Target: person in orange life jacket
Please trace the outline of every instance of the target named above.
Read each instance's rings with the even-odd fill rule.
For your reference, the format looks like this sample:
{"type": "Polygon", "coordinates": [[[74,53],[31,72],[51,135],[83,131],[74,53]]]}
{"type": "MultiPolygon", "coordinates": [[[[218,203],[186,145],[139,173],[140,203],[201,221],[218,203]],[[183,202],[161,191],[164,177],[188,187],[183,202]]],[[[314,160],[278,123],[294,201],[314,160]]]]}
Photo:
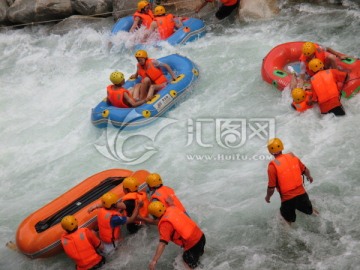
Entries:
{"type": "Polygon", "coordinates": [[[315,43],[309,42],[305,42],[302,47],[302,53],[299,59],[300,61],[300,66],[301,70],[300,75],[302,79],[306,79],[314,75],[314,74],[309,67],[309,63],[312,59],[317,58],[321,60],[324,64],[324,69],[337,69],[336,58],[345,59],[349,57],[349,56],[340,53],[328,47],[322,47],[315,43]],[[330,53],[327,55],[324,53],[326,52],[330,53]]]}
{"type": "Polygon", "coordinates": [[[269,152],[276,158],[268,164],[268,184],[267,193],[265,199],[266,203],[270,203],[270,199],[274,192],[276,187],[281,197],[281,203],[280,212],[283,218],[290,224],[296,220],[296,216],[295,209],[309,215],[317,215],[318,214],[317,210],[313,208],[307,193],[304,188],[303,183],[302,175],[305,175],[308,181],[312,183],[313,179],[308,168],[292,153],[283,154],[282,152],[284,148],[282,141],[277,138],[269,140],[267,147],[269,152]]]}
{"type": "Polygon", "coordinates": [[[132,216],[133,212],[135,208],[136,204],[143,203],[139,210],[137,217],[133,223],[127,224],[127,229],[130,234],[136,233],[142,227],[144,223],[155,224],[154,220],[149,217],[147,208],[149,204],[149,200],[148,200],[146,192],[138,192],[139,183],[136,178],[132,177],[126,177],[123,182],[123,190],[125,194],[120,200],[127,206],[125,211],[127,216],[132,216]]]}
{"type": "Polygon", "coordinates": [[[166,9],[162,6],[156,6],[154,13],[155,18],[154,19],[150,26],[150,32],[157,31],[158,31],[161,40],[165,40],[173,34],[175,30],[175,28],[178,29],[182,26],[181,19],[182,18],[174,18],[174,15],[170,14],[166,14],[166,9]]]}
{"type": "Polygon", "coordinates": [[[156,173],[152,173],[147,176],[146,181],[148,188],[148,192],[150,195],[150,202],[155,201],[159,201],[163,203],[166,207],[173,206],[177,207],[179,209],[188,215],[185,208],[181,202],[175,194],[174,190],[169,187],[163,185],[163,182],[160,175],[156,173]]]}
{"type": "Polygon", "coordinates": [[[98,253],[96,249],[103,250],[103,244],[93,231],[86,227],[82,228],[78,228],[78,221],[73,215],[69,215],[64,217],[61,221],[61,226],[67,232],[62,235],[61,239],[61,243],[63,248],[65,252],[69,257],[75,261],[77,270],[88,270],[97,269],[101,267],[105,262],[105,258],[98,253]]]}
{"type": "Polygon", "coordinates": [[[147,28],[149,28],[154,18],[154,16],[151,10],[150,2],[146,1],[139,1],[137,5],[137,11],[135,12],[133,16],[134,20],[133,24],[130,29],[129,32],[133,32],[137,29],[141,27],[143,25],[147,28]]]}
{"type": "Polygon", "coordinates": [[[154,219],[159,219],[158,225],[159,237],[159,243],[155,253],[149,265],[149,270],[154,270],[156,265],[162,254],[167,244],[171,241],[180,246],[184,249],[183,258],[186,269],[195,269],[199,264],[199,258],[203,255],[206,242],[206,239],[204,234],[197,224],[182,211],[174,206],[166,207],[161,201],[154,201],[149,204],[148,210],[154,219]]]}
{"type": "MultiPolygon", "coordinates": [[[[234,10],[238,8],[240,0],[220,0],[220,1],[222,4],[218,10],[215,14],[216,18],[220,20],[221,20],[229,16],[234,10]]],[[[214,0],[204,0],[204,2],[197,7],[196,6],[195,13],[197,13],[203,8],[210,2],[214,2],[214,0]]]]}
{"type": "Polygon", "coordinates": [[[108,255],[112,253],[117,247],[119,242],[122,240],[121,231],[121,225],[132,223],[136,218],[139,212],[139,208],[142,206],[142,202],[136,204],[134,210],[132,214],[129,218],[121,214],[126,208],[125,204],[119,201],[119,196],[112,192],[106,192],[101,198],[101,204],[94,205],[88,209],[88,212],[92,212],[94,210],[98,208],[100,209],[97,215],[97,219],[99,231],[99,236],[104,245],[103,255],[108,255]]]}
{"type": "Polygon", "coordinates": [[[175,74],[170,66],[155,59],[148,58],[148,53],[144,50],[139,50],[134,54],[138,62],[137,66],[137,70],[135,74],[131,75],[130,79],[135,79],[140,75],[143,81],[134,87],[133,97],[140,100],[145,98],[147,101],[151,100],[155,93],[164,88],[168,84],[168,80],[161,69],[161,67],[165,68],[171,76],[173,80],[177,80],[175,74]],[[143,96],[146,92],[147,96],[143,96]]]}
{"type": "Polygon", "coordinates": [[[316,58],[311,60],[309,64],[310,69],[316,74],[310,80],[312,88],[313,93],[312,100],[318,103],[320,110],[322,114],[332,113],[337,116],[341,116],[345,115],[345,112],[340,101],[341,96],[340,91],[338,87],[338,83],[344,84],[348,77],[348,73],[334,69],[323,70],[324,66],[323,62],[316,58]]]}
{"type": "Polygon", "coordinates": [[[312,96],[312,92],[311,91],[307,91],[301,88],[294,88],[291,93],[293,100],[292,105],[291,103],[292,108],[296,110],[296,111],[303,112],[307,110],[308,109],[313,107],[313,103],[311,101],[312,96]]]}
{"type": "Polygon", "coordinates": [[[313,103],[311,100],[312,95],[312,91],[308,89],[308,85],[304,84],[304,81],[301,79],[298,80],[297,75],[293,68],[290,65],[288,68],[289,70],[292,74],[292,78],[290,84],[290,89],[292,89],[291,93],[293,100],[291,107],[297,111],[302,112],[306,111],[308,109],[313,107],[313,103]]]}
{"type": "Polygon", "coordinates": [[[136,101],[135,100],[132,96],[132,95],[131,91],[127,90],[128,89],[123,88],[124,82],[125,84],[124,74],[118,71],[117,71],[110,73],[110,81],[114,84],[107,86],[107,103],[110,105],[121,108],[127,108],[136,107],[141,105],[145,103],[145,99],[136,101]]]}

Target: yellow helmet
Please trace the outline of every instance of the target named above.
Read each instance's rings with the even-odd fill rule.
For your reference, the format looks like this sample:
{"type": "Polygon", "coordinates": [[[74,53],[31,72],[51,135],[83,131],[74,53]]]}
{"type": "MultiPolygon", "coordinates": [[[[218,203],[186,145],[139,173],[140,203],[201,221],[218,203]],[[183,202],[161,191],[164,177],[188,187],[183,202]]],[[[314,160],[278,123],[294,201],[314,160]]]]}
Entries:
{"type": "Polygon", "coordinates": [[[101,198],[102,203],[104,207],[109,209],[110,207],[111,209],[112,205],[116,204],[119,198],[115,193],[111,192],[106,192],[101,198]]]}
{"type": "Polygon", "coordinates": [[[123,184],[123,188],[129,189],[132,192],[134,192],[138,190],[139,183],[137,179],[133,177],[128,177],[124,179],[123,184]]]}
{"type": "Polygon", "coordinates": [[[154,188],[152,187],[156,187],[163,184],[162,181],[161,177],[160,175],[156,173],[152,173],[147,176],[146,183],[147,183],[149,187],[154,188]]]}
{"type": "Polygon", "coordinates": [[[123,82],[124,78],[124,74],[121,72],[117,71],[110,73],[110,81],[114,84],[119,84],[123,82]]]}
{"type": "Polygon", "coordinates": [[[272,154],[278,153],[282,151],[284,148],[282,141],[278,138],[274,138],[268,141],[268,143],[267,148],[268,146],[268,151],[272,154]]]}
{"type": "Polygon", "coordinates": [[[293,101],[296,103],[300,103],[305,100],[306,94],[305,90],[304,90],[301,88],[295,88],[293,89],[291,94],[292,94],[293,101]]]}
{"type": "Polygon", "coordinates": [[[302,47],[302,51],[304,55],[308,57],[313,55],[315,53],[316,49],[315,45],[313,44],[315,43],[309,42],[305,42],[302,47]]]}
{"type": "Polygon", "coordinates": [[[162,216],[165,212],[166,208],[162,202],[158,201],[154,201],[150,203],[148,207],[148,212],[152,215],[158,218],[162,216]]]}
{"type": "Polygon", "coordinates": [[[323,63],[320,59],[316,58],[312,59],[309,63],[309,69],[316,73],[317,72],[320,70],[322,70],[324,68],[324,64],[323,63]]]}
{"type": "Polygon", "coordinates": [[[165,7],[160,5],[158,6],[156,6],[154,11],[154,15],[157,16],[164,15],[166,12],[165,7]]]}
{"type": "Polygon", "coordinates": [[[139,50],[135,53],[135,57],[138,58],[148,58],[148,55],[146,51],[144,50],[139,50]]]}
{"type": "Polygon", "coordinates": [[[72,232],[70,231],[72,231],[78,227],[78,222],[76,218],[72,215],[67,215],[69,216],[65,216],[61,221],[61,225],[64,230],[72,232]]]}
{"type": "Polygon", "coordinates": [[[139,1],[137,5],[137,10],[140,11],[145,8],[145,7],[149,5],[149,2],[147,1],[139,1]]]}

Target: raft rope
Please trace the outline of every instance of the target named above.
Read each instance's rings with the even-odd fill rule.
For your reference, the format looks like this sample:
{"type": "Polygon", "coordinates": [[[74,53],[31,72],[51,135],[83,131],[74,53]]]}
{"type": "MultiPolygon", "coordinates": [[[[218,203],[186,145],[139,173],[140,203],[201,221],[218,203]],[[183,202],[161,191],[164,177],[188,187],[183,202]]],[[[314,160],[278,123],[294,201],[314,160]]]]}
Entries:
{"type": "MultiPolygon", "coordinates": [[[[59,22],[63,21],[69,18],[68,16],[67,18],[61,19],[50,20],[35,22],[26,23],[13,25],[7,26],[0,26],[0,30],[3,29],[15,28],[20,27],[31,26],[50,23],[59,22]]],[[[89,15],[84,15],[82,16],[91,17],[101,17],[107,15],[112,15],[115,13],[130,11],[132,11],[132,12],[136,10],[136,8],[130,8],[132,9],[127,9],[109,12],[95,14],[89,15]]],[[[176,4],[185,3],[193,3],[193,0],[182,0],[184,1],[180,1],[169,3],[165,3],[161,5],[166,6],[175,6],[175,9],[178,10],[176,4]]],[[[183,13],[182,15],[191,14],[194,12],[183,13]]],[[[180,16],[182,16],[181,15],[177,15],[180,16]]]]}

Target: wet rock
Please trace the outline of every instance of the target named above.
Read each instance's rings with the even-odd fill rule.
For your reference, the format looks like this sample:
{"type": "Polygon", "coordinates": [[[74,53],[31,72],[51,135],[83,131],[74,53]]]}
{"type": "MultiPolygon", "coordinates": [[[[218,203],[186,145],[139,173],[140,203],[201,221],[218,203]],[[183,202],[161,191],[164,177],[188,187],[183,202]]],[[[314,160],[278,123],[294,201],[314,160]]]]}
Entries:
{"type": "Polygon", "coordinates": [[[49,20],[53,20],[65,18],[72,15],[73,11],[71,3],[71,0],[16,0],[8,9],[7,17],[9,21],[13,23],[27,23],[43,21],[49,20]]]}
{"type": "Polygon", "coordinates": [[[9,6],[6,0],[0,0],[0,22],[6,21],[7,15],[6,17],[7,13],[7,10],[9,6]]]}
{"type": "MultiPolygon", "coordinates": [[[[103,14],[109,16],[111,16],[112,8],[112,0],[78,0],[73,2],[73,7],[75,11],[82,15],[86,15],[103,14]]],[[[128,1],[131,2],[133,1],[128,1]]]]}
{"type": "Polygon", "coordinates": [[[279,10],[277,0],[241,0],[240,5],[241,3],[241,9],[240,7],[239,14],[240,18],[244,19],[245,20],[249,20],[268,19],[278,14],[279,10]]]}

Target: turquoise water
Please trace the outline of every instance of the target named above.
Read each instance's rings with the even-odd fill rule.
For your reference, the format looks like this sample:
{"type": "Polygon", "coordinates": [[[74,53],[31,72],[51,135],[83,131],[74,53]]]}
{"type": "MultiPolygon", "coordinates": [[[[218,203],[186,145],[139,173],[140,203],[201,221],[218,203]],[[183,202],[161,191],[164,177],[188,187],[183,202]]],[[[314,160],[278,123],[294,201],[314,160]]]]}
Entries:
{"type": "MultiPolygon", "coordinates": [[[[166,115],[169,119],[161,119],[134,136],[130,133],[120,134],[125,141],[117,159],[111,158],[104,145],[114,146],[116,130],[98,130],[90,122],[90,109],[105,97],[109,74],[116,69],[121,70],[127,77],[134,73],[136,62],[126,41],[119,39],[110,51],[107,46],[111,22],[102,31],[84,27],[61,35],[50,34],[46,26],[0,32],[1,63],[0,68],[1,143],[0,212],[0,269],[72,269],[73,263],[63,254],[47,259],[31,260],[4,247],[7,241],[14,240],[17,227],[25,217],[91,175],[110,168],[144,169],[162,174],[165,183],[175,189],[193,219],[197,221],[207,236],[207,247],[201,261],[204,269],[356,269],[360,263],[359,196],[359,180],[360,170],[357,159],[360,148],[358,141],[359,135],[360,95],[343,102],[347,117],[320,116],[318,109],[299,115],[290,108],[290,91],[279,92],[263,82],[260,75],[261,61],[272,47],[288,41],[307,40],[315,41],[341,52],[359,57],[360,15],[358,3],[354,1],[344,1],[345,7],[323,1],[319,4],[280,1],[282,12],[271,20],[215,24],[209,19],[208,34],[200,40],[182,47],[166,47],[161,50],[153,48],[148,50],[150,56],[156,58],[177,52],[192,59],[200,67],[201,77],[190,96],[166,115]],[[279,217],[280,198],[275,193],[269,205],[264,200],[267,184],[266,170],[269,158],[266,147],[267,134],[274,134],[283,140],[286,150],[297,154],[309,168],[314,178],[314,184],[305,184],[311,199],[321,215],[316,218],[300,214],[292,229],[286,229],[279,217]]],[[[104,269],[146,269],[158,242],[156,229],[150,226],[134,236],[128,237],[104,269]]],[[[183,269],[180,248],[170,243],[159,262],[157,269],[183,269]]]]}

